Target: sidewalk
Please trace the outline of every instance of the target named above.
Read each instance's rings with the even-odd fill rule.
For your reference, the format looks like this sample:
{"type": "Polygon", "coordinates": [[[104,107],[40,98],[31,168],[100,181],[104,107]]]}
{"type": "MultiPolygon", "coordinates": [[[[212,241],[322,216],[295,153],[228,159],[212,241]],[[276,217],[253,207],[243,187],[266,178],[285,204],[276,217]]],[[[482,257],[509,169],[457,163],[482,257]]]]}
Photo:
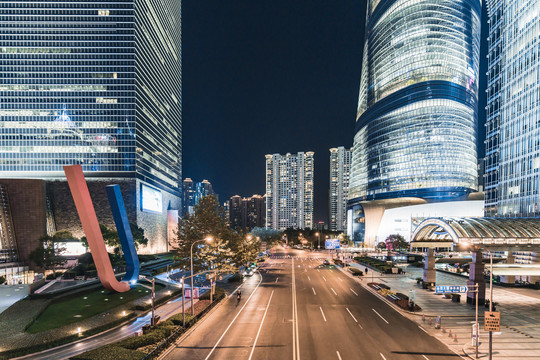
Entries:
{"type": "MultiPolygon", "coordinates": [[[[432,291],[422,289],[416,282],[416,278],[422,276],[422,269],[408,266],[406,275],[390,275],[368,272],[367,276],[353,277],[365,287],[371,290],[366,284],[371,281],[378,282],[388,285],[393,291],[402,293],[410,296],[414,293],[415,301],[423,310],[418,313],[411,313],[407,311],[399,310],[406,316],[417,323],[431,335],[442,341],[455,352],[461,354],[468,354],[471,358],[475,358],[475,354],[471,339],[472,325],[475,321],[475,307],[466,303],[466,294],[462,294],[461,303],[455,303],[441,295],[437,295],[432,291]],[[435,329],[435,321],[437,316],[441,317],[441,329],[435,329]],[[448,336],[451,330],[452,337],[448,336]]],[[[539,291],[528,289],[517,289],[513,291],[507,288],[494,287],[493,296],[494,303],[498,303],[497,310],[501,312],[501,332],[493,333],[493,359],[503,360],[534,359],[540,359],[540,306],[539,291]]],[[[487,358],[488,350],[488,332],[483,332],[483,314],[487,309],[481,305],[479,309],[479,322],[480,332],[479,357],[487,358]]],[[[437,284],[446,285],[465,285],[467,279],[445,273],[437,272],[437,284]]],[[[365,266],[354,264],[359,268],[363,270],[365,266]]],[[[490,296],[488,285],[486,297],[490,296]]]]}

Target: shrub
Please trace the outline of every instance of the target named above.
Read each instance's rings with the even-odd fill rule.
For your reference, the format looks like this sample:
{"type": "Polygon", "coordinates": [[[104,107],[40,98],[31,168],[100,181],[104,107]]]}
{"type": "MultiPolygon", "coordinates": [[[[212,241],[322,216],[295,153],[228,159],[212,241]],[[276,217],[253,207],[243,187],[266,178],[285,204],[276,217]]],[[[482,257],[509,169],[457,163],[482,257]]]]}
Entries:
{"type": "MultiPolygon", "coordinates": [[[[167,320],[171,321],[174,325],[181,325],[183,324],[182,317],[182,313],[179,313],[174,315],[167,320]]],[[[186,313],[185,316],[185,322],[188,323],[194,317],[191,315],[186,313]]],[[[186,309],[187,311],[187,308],[186,309]]]]}
{"type": "Polygon", "coordinates": [[[2,276],[0,276],[0,285],[4,283],[5,281],[6,283],[6,278],[2,276]]]}
{"type": "Polygon", "coordinates": [[[228,280],[228,282],[241,282],[243,280],[243,276],[241,274],[237,273],[234,273],[228,280]]]}
{"type": "Polygon", "coordinates": [[[349,267],[348,271],[349,270],[354,276],[362,276],[364,275],[362,271],[358,269],[353,267],[349,267]]]}
{"type": "Polygon", "coordinates": [[[176,327],[172,321],[168,320],[158,324],[153,328],[146,334],[139,336],[130,337],[116,344],[124,348],[134,350],[146,346],[156,344],[160,342],[166,338],[174,331],[176,327]]]}
{"type": "Polygon", "coordinates": [[[142,359],[146,354],[142,352],[128,349],[119,346],[113,345],[109,345],[93,350],[86,352],[82,354],[71,357],[71,359],[78,360],[121,360],[142,359]]]}
{"type": "MultiPolygon", "coordinates": [[[[223,296],[225,296],[225,291],[221,288],[216,286],[215,288],[215,292],[213,296],[213,298],[214,300],[219,299],[223,296]]],[[[200,300],[210,300],[210,292],[208,291],[200,296],[199,299],[200,300]]]]}

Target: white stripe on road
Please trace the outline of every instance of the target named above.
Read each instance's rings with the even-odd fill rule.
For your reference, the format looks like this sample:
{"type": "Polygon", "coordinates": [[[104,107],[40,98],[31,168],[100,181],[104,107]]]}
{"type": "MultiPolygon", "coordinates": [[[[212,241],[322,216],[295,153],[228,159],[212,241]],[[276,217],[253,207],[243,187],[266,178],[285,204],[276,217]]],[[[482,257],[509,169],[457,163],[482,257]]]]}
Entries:
{"type": "Polygon", "coordinates": [[[318,272],[321,272],[319,271],[321,270],[317,269],[318,272]]]}
{"type": "Polygon", "coordinates": [[[419,326],[418,326],[420,329],[426,333],[428,333],[423,327],[419,326]]]}
{"type": "Polygon", "coordinates": [[[429,358],[427,356],[423,355],[422,355],[425,360],[429,360],[429,358]]]}
{"type": "Polygon", "coordinates": [[[387,360],[386,359],[382,353],[380,353],[381,356],[383,360],[387,360]]]}
{"type": "Polygon", "coordinates": [[[327,320],[322,309],[322,307],[320,307],[320,310],[324,320],[326,323],[327,320]]]}
{"type": "Polygon", "coordinates": [[[316,293],[313,287],[312,288],[314,295],[316,295],[316,293]]]}
{"type": "Polygon", "coordinates": [[[325,282],[327,281],[325,277],[323,275],[322,279],[323,278],[325,282]]]}
{"type": "Polygon", "coordinates": [[[341,281],[343,281],[343,279],[341,278],[337,278],[341,281]]]}
{"type": "Polygon", "coordinates": [[[383,316],[379,314],[376,310],[372,308],[373,311],[384,321],[388,324],[390,323],[383,317],[381,317],[383,316]]]}
{"type": "Polygon", "coordinates": [[[275,283],[277,283],[279,278],[276,278],[275,283]]]}
{"type": "Polygon", "coordinates": [[[346,308],[346,309],[350,315],[354,320],[354,321],[358,323],[358,321],[357,320],[348,308],[346,308]]]}
{"type": "Polygon", "coordinates": [[[274,291],[274,289],[272,292],[266,308],[259,328],[255,339],[253,344],[251,352],[249,356],[248,360],[251,360],[254,352],[255,347],[263,325],[267,312],[271,302],[274,291]]]}
{"type": "Polygon", "coordinates": [[[250,295],[240,310],[233,319],[228,326],[216,343],[208,355],[204,360],[208,360],[215,350],[218,345],[226,334],[235,321],[248,303],[251,298],[259,287],[262,281],[262,276],[261,274],[261,278],[256,288],[252,291],[250,295]]]}
{"type": "Polygon", "coordinates": [[[350,289],[356,296],[360,296],[351,288],[350,289]]]}
{"type": "Polygon", "coordinates": [[[341,360],[343,359],[341,357],[339,351],[336,351],[338,359],[341,360]]]}
{"type": "Polygon", "coordinates": [[[309,281],[310,281],[310,277],[308,276],[307,276],[309,281]]]}
{"type": "Polygon", "coordinates": [[[337,296],[337,294],[333,288],[331,288],[332,292],[337,296]]]}

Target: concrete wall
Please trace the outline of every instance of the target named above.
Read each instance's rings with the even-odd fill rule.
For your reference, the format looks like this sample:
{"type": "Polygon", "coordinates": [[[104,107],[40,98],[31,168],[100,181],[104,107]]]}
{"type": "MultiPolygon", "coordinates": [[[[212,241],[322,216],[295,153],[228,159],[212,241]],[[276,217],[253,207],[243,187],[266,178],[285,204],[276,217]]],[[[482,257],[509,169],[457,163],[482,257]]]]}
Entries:
{"type": "Polygon", "coordinates": [[[6,187],[8,195],[17,245],[18,252],[20,261],[27,263],[30,252],[36,248],[39,244],[39,238],[46,234],[46,213],[45,190],[45,184],[42,180],[26,179],[1,179],[0,183],[6,187]]]}

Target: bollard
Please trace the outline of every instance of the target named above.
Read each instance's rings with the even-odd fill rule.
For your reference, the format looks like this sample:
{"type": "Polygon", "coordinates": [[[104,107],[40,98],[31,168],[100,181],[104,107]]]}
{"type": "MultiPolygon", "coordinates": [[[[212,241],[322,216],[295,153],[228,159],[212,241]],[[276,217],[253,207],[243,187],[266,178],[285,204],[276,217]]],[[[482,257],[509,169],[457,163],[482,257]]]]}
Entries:
{"type": "Polygon", "coordinates": [[[457,334],[455,334],[454,337],[454,342],[457,343],[458,341],[457,334]]]}
{"type": "Polygon", "coordinates": [[[432,320],[430,317],[428,320],[428,324],[431,325],[432,324],[432,320]]]}
{"type": "Polygon", "coordinates": [[[445,327],[442,327],[442,333],[446,333],[445,327]]]}
{"type": "Polygon", "coordinates": [[[449,333],[449,337],[452,338],[452,332],[450,328],[449,333]]]}
{"type": "Polygon", "coordinates": [[[425,314],[423,314],[422,317],[422,321],[425,322],[425,314]]]}

